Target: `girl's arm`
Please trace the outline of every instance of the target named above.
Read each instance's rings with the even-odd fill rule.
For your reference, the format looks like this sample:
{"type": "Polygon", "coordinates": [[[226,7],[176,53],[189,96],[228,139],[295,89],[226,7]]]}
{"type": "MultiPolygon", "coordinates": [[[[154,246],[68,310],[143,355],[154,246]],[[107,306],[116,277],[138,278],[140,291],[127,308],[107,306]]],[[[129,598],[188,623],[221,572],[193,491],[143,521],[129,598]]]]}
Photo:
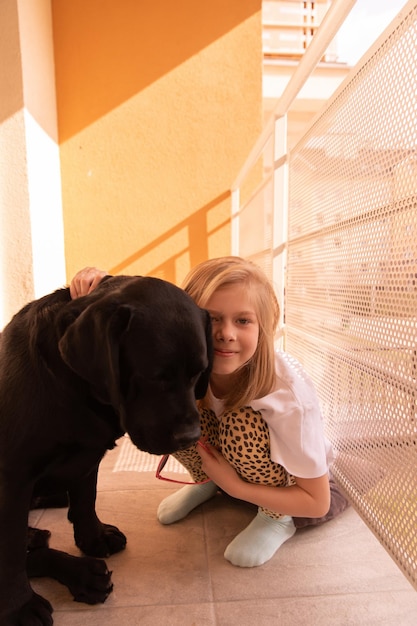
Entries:
{"type": "Polygon", "coordinates": [[[202,460],[202,469],[218,486],[231,496],[271,510],[281,514],[296,517],[322,517],[328,512],[330,505],[330,492],[328,475],[310,479],[295,477],[296,484],[291,486],[279,487],[249,483],[240,478],[234,469],[214,447],[206,445],[209,450],[196,446],[202,460]]]}
{"type": "Polygon", "coordinates": [[[108,274],[106,272],[93,267],[86,267],[79,271],[73,278],[70,284],[70,292],[72,299],[82,296],[87,295],[95,289],[102,279],[102,278],[108,274]]]}

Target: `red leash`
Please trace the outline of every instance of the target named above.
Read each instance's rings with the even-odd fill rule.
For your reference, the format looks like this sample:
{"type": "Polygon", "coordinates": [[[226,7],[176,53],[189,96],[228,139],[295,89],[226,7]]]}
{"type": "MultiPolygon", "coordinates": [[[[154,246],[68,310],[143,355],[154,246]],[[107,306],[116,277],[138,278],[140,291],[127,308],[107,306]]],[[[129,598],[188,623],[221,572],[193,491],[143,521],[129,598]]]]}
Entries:
{"type": "MultiPolygon", "coordinates": [[[[170,454],[166,454],[161,457],[156,472],[156,477],[157,479],[184,485],[190,484],[191,485],[204,484],[211,481],[210,477],[202,481],[192,482],[173,479],[166,477],[162,476],[161,473],[166,465],[168,461],[170,454]]],[[[209,454],[211,452],[204,443],[198,440],[197,444],[204,448],[209,454]]]]}

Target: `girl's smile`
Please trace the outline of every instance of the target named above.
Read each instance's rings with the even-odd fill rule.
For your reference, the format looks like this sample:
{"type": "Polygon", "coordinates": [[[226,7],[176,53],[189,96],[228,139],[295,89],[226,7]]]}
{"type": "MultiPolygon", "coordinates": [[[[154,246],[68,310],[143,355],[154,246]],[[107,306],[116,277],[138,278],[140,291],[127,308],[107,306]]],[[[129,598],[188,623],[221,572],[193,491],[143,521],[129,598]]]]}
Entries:
{"type": "Polygon", "coordinates": [[[232,351],[220,350],[218,349],[214,351],[216,355],[220,356],[221,357],[229,357],[234,355],[236,353],[232,351]]]}

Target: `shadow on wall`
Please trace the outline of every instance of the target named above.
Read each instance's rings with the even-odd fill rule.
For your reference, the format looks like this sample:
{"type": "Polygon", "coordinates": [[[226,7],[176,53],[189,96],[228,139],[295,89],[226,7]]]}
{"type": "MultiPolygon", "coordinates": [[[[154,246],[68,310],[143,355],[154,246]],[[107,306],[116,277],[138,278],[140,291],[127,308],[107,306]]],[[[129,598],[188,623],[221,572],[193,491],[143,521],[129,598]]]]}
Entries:
{"type": "Polygon", "coordinates": [[[154,266],[145,273],[148,275],[155,276],[176,284],[180,282],[178,275],[178,264],[183,257],[187,257],[189,268],[209,258],[209,240],[223,229],[230,227],[230,217],[219,221],[210,227],[209,213],[219,205],[230,198],[230,191],[226,191],[182,221],[146,245],[124,259],[110,269],[109,274],[135,274],[135,268],[136,264],[142,265],[142,261],[146,255],[157,253],[157,258],[163,258],[163,246],[182,232],[185,232],[185,238],[187,243],[180,248],[176,246],[176,252],[164,260],[161,264],[154,266]]]}
{"type": "Polygon", "coordinates": [[[142,2],[131,0],[113,4],[107,2],[103,11],[101,0],[52,0],[52,11],[57,73],[56,80],[59,120],[59,133],[60,143],[65,141],[151,85],[220,38],[260,10],[260,0],[241,0],[230,4],[225,12],[224,0],[211,0],[207,3],[188,0],[142,2]]]}

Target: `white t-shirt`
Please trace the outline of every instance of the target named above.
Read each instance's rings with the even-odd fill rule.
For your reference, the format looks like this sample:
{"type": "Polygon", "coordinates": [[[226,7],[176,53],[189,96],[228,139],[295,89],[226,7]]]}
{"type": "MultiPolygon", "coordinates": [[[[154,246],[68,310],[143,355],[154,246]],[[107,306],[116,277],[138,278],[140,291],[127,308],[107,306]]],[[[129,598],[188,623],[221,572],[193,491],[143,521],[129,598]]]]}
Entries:
{"type": "MultiPolygon", "coordinates": [[[[290,474],[302,478],[316,478],[327,473],[333,457],[330,442],[325,438],[323,428],[323,421],[319,403],[313,383],[298,361],[284,352],[276,352],[276,383],[275,390],[263,398],[251,401],[251,406],[255,411],[260,411],[269,428],[271,460],[283,466],[290,474]]],[[[210,403],[220,420],[224,409],[222,401],[215,398],[210,391],[210,403]]]]}

